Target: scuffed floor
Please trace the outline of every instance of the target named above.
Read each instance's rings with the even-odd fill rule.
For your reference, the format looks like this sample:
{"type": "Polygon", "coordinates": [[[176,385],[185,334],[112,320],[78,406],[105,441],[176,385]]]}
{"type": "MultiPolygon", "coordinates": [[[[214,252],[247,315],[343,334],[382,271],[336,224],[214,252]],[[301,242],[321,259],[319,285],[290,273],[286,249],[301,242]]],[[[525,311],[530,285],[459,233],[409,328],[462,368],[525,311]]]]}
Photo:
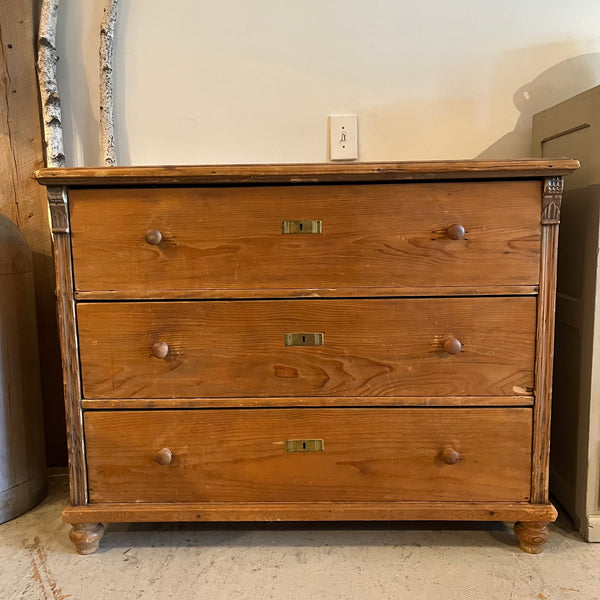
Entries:
{"type": "Polygon", "coordinates": [[[543,555],[533,556],[520,552],[509,524],[386,523],[378,524],[228,524],[150,524],[110,525],[97,554],[86,557],[76,555],[68,539],[68,526],[61,523],[60,512],[67,499],[65,476],[51,477],[51,490],[45,501],[31,512],[0,527],[0,600],[104,600],[173,599],[242,600],[403,600],[600,600],[600,544],[587,544],[574,531],[565,517],[552,527],[552,536],[543,555]]]}

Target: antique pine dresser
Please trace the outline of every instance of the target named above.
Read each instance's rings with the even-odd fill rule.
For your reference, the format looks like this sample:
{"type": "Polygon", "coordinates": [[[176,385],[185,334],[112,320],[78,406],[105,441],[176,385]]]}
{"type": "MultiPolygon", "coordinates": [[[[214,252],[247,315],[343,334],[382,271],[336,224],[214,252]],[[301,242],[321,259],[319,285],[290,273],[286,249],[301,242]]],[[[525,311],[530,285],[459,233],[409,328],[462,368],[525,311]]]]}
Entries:
{"type": "Polygon", "coordinates": [[[62,517],[73,525],[70,537],[81,555],[96,551],[106,523],[137,521],[414,520],[517,521],[515,531],[525,552],[540,553],[556,513],[547,496],[557,238],[563,177],[579,165],[572,159],[452,162],[45,169],[35,175],[48,189],[55,252],[70,461],[70,502],[62,517]]]}

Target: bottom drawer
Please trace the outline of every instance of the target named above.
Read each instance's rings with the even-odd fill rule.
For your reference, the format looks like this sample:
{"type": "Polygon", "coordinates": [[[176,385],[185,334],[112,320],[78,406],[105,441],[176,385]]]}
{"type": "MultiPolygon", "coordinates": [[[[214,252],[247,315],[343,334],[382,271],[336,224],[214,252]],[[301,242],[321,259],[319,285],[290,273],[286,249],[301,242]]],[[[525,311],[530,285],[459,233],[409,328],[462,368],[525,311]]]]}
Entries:
{"type": "Polygon", "coordinates": [[[84,417],[90,502],[198,502],[415,501],[529,501],[530,495],[532,412],[529,408],[485,408],[481,409],[437,408],[333,408],[325,409],[245,409],[223,410],[99,411],[87,412],[84,417]]]}

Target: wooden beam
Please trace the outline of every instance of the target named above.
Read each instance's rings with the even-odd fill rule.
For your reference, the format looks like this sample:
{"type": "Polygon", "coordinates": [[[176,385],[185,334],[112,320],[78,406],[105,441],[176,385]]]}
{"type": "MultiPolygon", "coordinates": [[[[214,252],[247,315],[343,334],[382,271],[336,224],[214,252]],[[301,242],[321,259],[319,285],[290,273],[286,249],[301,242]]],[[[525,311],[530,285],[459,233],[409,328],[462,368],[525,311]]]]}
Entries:
{"type": "Polygon", "coordinates": [[[46,193],[32,178],[33,171],[44,166],[37,84],[35,67],[32,0],[1,0],[0,5],[0,211],[9,217],[23,232],[33,252],[38,326],[45,414],[46,445],[49,465],[62,465],[66,463],[66,437],[64,433],[64,420],[60,357],[56,320],[55,278],[52,256],[46,193]]]}

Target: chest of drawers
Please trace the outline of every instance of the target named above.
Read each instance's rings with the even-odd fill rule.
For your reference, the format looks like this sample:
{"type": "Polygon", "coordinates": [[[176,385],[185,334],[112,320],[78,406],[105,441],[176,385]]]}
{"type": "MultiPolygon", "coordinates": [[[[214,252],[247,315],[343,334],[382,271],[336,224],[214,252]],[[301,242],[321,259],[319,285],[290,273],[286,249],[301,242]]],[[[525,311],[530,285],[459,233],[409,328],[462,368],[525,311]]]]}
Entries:
{"type": "Polygon", "coordinates": [[[556,514],[547,496],[556,249],[563,176],[577,167],[576,161],[537,161],[404,163],[83,169],[44,169],[35,175],[48,189],[55,251],[69,446],[71,497],[62,517],[73,526],[70,537],[81,554],[94,552],[104,531],[103,523],[137,521],[372,520],[474,520],[519,521],[516,530],[524,551],[540,552],[556,514]]]}

